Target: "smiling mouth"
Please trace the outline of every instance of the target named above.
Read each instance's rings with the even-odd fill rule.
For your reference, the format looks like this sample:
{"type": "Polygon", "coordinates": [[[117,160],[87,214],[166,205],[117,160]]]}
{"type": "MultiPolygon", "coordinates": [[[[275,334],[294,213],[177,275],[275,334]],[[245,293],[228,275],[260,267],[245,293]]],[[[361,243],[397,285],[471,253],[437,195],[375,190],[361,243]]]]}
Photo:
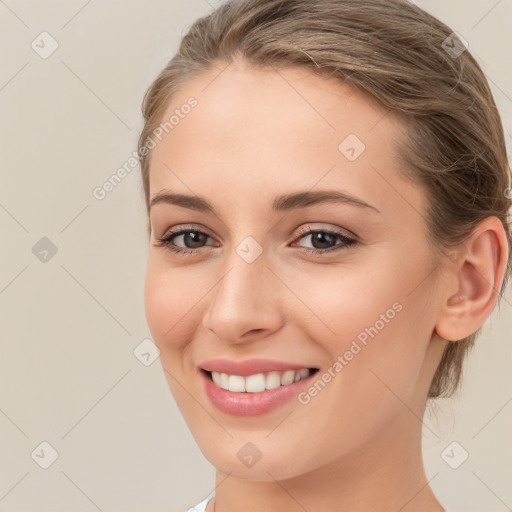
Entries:
{"type": "Polygon", "coordinates": [[[284,386],[288,386],[294,383],[307,378],[319,371],[319,368],[303,368],[298,370],[276,371],[265,372],[246,376],[242,376],[200,369],[218,388],[238,393],[259,393],[268,390],[272,390],[284,386]]]}

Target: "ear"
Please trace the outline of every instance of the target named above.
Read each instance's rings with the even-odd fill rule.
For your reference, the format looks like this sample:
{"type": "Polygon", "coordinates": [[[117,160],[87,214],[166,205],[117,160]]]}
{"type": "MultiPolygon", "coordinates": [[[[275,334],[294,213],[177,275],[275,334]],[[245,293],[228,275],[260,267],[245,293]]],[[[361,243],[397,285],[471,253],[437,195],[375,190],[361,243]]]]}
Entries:
{"type": "Polygon", "coordinates": [[[447,340],[452,341],[460,340],[472,334],[481,327],[494,308],[497,301],[507,267],[509,248],[508,238],[504,226],[497,217],[488,217],[475,228],[469,240],[465,243],[458,260],[454,265],[456,289],[447,290],[437,323],[435,328],[438,335],[447,340]]]}

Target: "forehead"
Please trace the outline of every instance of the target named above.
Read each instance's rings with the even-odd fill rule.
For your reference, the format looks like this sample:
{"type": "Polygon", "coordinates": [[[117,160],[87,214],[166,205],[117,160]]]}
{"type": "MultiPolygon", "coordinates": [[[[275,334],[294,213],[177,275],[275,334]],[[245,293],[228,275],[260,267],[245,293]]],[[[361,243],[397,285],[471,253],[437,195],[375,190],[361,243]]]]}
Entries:
{"type": "Polygon", "coordinates": [[[399,187],[411,187],[398,172],[392,145],[402,136],[402,128],[396,117],[374,100],[339,80],[323,78],[301,68],[255,68],[240,61],[229,65],[219,64],[191,80],[174,96],[162,118],[163,123],[173,118],[172,128],[163,133],[152,153],[150,176],[150,197],[162,189],[171,189],[180,193],[216,196],[222,202],[238,206],[247,199],[266,201],[278,194],[317,186],[346,190],[372,200],[377,208],[384,207],[389,198],[383,197],[393,192],[386,180],[399,180],[399,187]],[[192,108],[185,107],[190,101],[193,97],[196,105],[192,108]]]}

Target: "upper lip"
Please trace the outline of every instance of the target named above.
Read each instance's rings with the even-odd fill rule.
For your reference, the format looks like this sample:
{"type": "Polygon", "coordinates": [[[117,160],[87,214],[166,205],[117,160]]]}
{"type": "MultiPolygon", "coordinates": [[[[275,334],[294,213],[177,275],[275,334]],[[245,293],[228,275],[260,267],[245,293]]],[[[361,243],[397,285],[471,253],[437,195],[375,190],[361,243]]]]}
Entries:
{"type": "Polygon", "coordinates": [[[203,362],[198,366],[205,371],[213,371],[232,375],[245,376],[273,371],[278,371],[297,370],[305,368],[312,368],[311,366],[302,364],[296,364],[282,361],[266,359],[252,359],[240,361],[227,359],[214,359],[203,362]]]}

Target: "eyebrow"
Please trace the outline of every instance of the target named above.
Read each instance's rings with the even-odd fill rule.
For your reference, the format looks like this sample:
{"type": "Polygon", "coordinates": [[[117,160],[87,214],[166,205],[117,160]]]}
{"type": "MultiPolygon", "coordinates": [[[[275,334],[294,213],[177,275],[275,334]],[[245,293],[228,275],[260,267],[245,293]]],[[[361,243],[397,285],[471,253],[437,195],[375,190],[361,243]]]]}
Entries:
{"type": "MultiPolygon", "coordinates": [[[[272,204],[272,212],[283,212],[303,208],[322,203],[342,203],[347,204],[361,208],[371,209],[379,213],[381,213],[377,208],[356,197],[344,192],[329,190],[324,190],[320,191],[304,191],[281,195],[275,198],[272,204]]],[[[156,204],[161,203],[171,204],[197,211],[217,215],[215,208],[202,197],[189,195],[172,193],[165,190],[154,195],[150,203],[149,210],[156,204]]]]}

